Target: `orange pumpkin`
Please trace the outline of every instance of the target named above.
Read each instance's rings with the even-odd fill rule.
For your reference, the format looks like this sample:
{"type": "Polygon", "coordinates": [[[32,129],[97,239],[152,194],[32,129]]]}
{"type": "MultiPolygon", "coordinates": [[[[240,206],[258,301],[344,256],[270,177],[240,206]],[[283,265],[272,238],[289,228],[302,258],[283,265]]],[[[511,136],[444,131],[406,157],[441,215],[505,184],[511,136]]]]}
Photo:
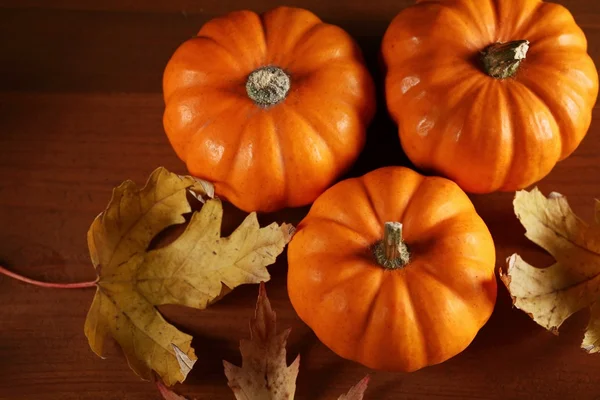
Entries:
{"type": "Polygon", "coordinates": [[[364,64],[360,50],[350,36],[339,27],[324,23],[312,13],[303,9],[279,7],[260,16],[251,11],[239,11],[211,20],[202,27],[197,36],[183,43],[172,56],[164,72],[163,85],[166,106],[163,123],[171,144],[192,175],[215,182],[215,192],[245,211],[270,211],[309,204],[351,166],[364,146],[366,126],[373,117],[375,106],[374,84],[364,64]]]}
{"type": "Polygon", "coordinates": [[[387,167],[336,184],[317,199],[302,222],[288,247],[288,293],[294,308],[302,320],[311,327],[322,342],[339,355],[375,369],[411,371],[447,360],[465,349],[491,315],[496,300],[495,251],[492,237],[467,196],[454,182],[440,177],[425,177],[405,167],[387,167]]]}
{"type": "Polygon", "coordinates": [[[404,151],[416,166],[450,178],[468,192],[484,193],[498,190],[511,191],[523,188],[545,177],[557,163],[571,154],[581,142],[590,126],[592,109],[598,94],[598,73],[587,51],[586,38],[567,9],[562,6],[537,0],[423,0],[399,13],[386,31],[382,46],[382,55],[386,70],[385,87],[388,109],[399,128],[399,134],[404,151]]]}

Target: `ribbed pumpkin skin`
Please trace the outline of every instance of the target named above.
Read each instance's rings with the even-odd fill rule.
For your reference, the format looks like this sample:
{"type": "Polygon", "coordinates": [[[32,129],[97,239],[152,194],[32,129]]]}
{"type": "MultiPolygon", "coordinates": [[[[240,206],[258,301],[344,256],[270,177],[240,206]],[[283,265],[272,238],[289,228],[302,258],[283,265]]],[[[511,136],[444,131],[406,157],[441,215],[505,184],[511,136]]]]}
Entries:
{"type": "Polygon", "coordinates": [[[557,163],[571,154],[583,139],[590,125],[592,109],[598,94],[598,73],[587,51],[587,39],[567,9],[560,5],[534,0],[425,0],[400,12],[391,23],[384,36],[382,47],[382,57],[387,70],[385,87],[388,110],[398,125],[402,147],[414,164],[452,179],[468,192],[485,193],[498,190],[511,191],[526,187],[546,176],[557,163]],[[528,39],[530,47],[515,76],[504,80],[492,78],[485,73],[477,60],[479,52],[493,43],[528,39]]]}
{"type": "Polygon", "coordinates": [[[260,16],[251,11],[239,11],[211,20],[202,27],[197,36],[183,43],[172,56],[164,72],[163,85],[166,106],[163,123],[170,142],[179,157],[184,160],[190,173],[215,183],[216,193],[246,211],[270,211],[309,204],[354,163],[364,145],[366,126],[373,117],[375,106],[374,84],[364,64],[360,50],[350,36],[340,28],[323,22],[309,11],[296,8],[279,7],[260,16]],[[291,88],[284,102],[268,107],[258,106],[246,93],[246,80],[254,70],[265,66],[278,66],[290,76],[291,88]]]}
{"type": "Polygon", "coordinates": [[[454,182],[438,177],[425,177],[405,167],[385,167],[360,177],[345,180],[333,186],[317,199],[302,222],[288,247],[288,291],[293,307],[304,322],[311,327],[321,341],[339,355],[375,369],[411,371],[447,360],[466,348],[491,315],[496,300],[495,247],[489,231],[467,196],[454,182]],[[411,254],[410,262],[402,269],[386,270],[375,261],[372,248],[382,238],[384,222],[402,222],[405,242],[411,254]]]}

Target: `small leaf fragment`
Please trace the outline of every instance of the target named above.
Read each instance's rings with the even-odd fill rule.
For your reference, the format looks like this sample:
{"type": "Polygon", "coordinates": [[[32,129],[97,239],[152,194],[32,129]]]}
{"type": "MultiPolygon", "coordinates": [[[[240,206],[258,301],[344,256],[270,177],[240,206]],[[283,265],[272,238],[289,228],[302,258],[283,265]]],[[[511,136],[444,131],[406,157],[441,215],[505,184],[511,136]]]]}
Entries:
{"type": "Polygon", "coordinates": [[[98,275],[97,290],[86,320],[84,330],[93,351],[102,357],[104,340],[107,335],[112,336],[122,348],[132,369],[144,379],[151,379],[154,370],[168,386],[184,380],[196,361],[194,350],[191,346],[191,336],[181,332],[166,321],[155,306],[166,304],[183,305],[202,309],[239,285],[270,280],[266,267],[274,262],[289,240],[289,226],[272,224],[264,228],[259,226],[255,213],[248,215],[245,221],[227,238],[221,238],[222,205],[219,199],[212,199],[211,185],[191,177],[180,177],[160,167],[153,172],[144,188],[138,189],[133,182],[127,181],[115,189],[107,209],[94,220],[88,232],[88,242],[91,258],[98,275]],[[192,190],[206,202],[199,212],[195,212],[183,234],[167,246],[151,251],[147,250],[154,237],[167,227],[185,222],[183,215],[192,211],[186,195],[192,190]]]}
{"type": "Polygon", "coordinates": [[[276,332],[276,314],[272,309],[266,293],[265,284],[261,282],[257,304],[254,318],[250,321],[251,340],[241,340],[240,347],[242,358],[242,367],[238,367],[226,361],[223,362],[225,373],[228,379],[228,384],[234,393],[237,400],[290,400],[294,398],[297,376],[299,368],[300,357],[299,355],[289,367],[286,362],[286,343],[290,330],[286,330],[280,333],[276,332]]]}
{"type": "Polygon", "coordinates": [[[194,365],[197,360],[195,359],[190,359],[186,353],[185,353],[174,344],[172,344],[172,347],[180,367],[180,369],[185,376],[191,371],[194,365]]]}
{"type": "Polygon", "coordinates": [[[192,179],[196,182],[188,189],[191,195],[201,202],[204,203],[207,197],[210,198],[214,198],[214,185],[208,181],[193,177],[188,176],[184,176],[178,175],[182,179],[192,179]]]}
{"type": "Polygon", "coordinates": [[[339,397],[338,400],[363,400],[364,394],[367,388],[370,377],[367,375],[360,381],[354,386],[350,389],[348,393],[339,397]]]}
{"type": "MultiPolygon", "coordinates": [[[[600,226],[598,222],[589,225],[575,215],[568,204],[566,197],[555,193],[547,198],[536,188],[530,192],[524,191],[517,192],[513,203],[516,214],[526,230],[526,237],[549,252],[556,261],[551,267],[541,269],[533,267],[515,253],[507,259],[507,269],[500,271],[500,276],[512,297],[514,305],[528,314],[538,324],[555,333],[566,319],[583,308],[593,307],[582,345],[588,352],[597,352],[600,344],[600,307],[597,302],[600,296],[600,226]]],[[[598,202],[596,202],[596,216],[598,217],[598,202]]]]}
{"type": "Polygon", "coordinates": [[[592,305],[590,315],[590,319],[585,331],[584,338],[582,344],[582,348],[589,353],[595,353],[600,352],[600,302],[597,301],[592,305]]]}
{"type": "Polygon", "coordinates": [[[156,384],[158,389],[162,396],[164,400],[188,400],[188,399],[175,393],[165,386],[161,381],[157,381],[156,384]]]}

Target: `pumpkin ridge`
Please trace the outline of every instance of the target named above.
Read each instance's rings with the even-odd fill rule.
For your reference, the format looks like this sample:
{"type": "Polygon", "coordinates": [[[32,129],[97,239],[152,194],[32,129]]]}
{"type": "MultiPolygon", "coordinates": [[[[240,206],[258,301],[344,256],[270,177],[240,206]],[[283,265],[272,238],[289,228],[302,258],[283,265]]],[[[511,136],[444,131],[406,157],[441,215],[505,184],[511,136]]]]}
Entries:
{"type": "Polygon", "coordinates": [[[540,100],[554,120],[558,129],[561,145],[561,150],[559,159],[561,159],[564,152],[565,144],[570,142],[568,137],[569,133],[577,130],[574,122],[569,118],[557,118],[557,116],[553,110],[560,109],[562,108],[557,107],[553,97],[541,91],[537,84],[527,77],[519,80],[523,87],[540,100]],[[547,101],[550,98],[552,102],[547,101]]]}
{"type": "Polygon", "coordinates": [[[497,36],[498,30],[498,24],[496,23],[498,16],[496,8],[496,0],[472,1],[467,2],[463,0],[462,3],[468,11],[466,18],[471,20],[472,26],[477,28],[478,36],[482,38],[488,38],[492,40],[497,36]],[[485,13],[484,7],[481,7],[482,3],[487,3],[488,7],[493,19],[494,23],[490,25],[488,17],[485,13]]]}
{"type": "MultiPolygon", "coordinates": [[[[377,285],[377,289],[374,295],[370,301],[368,310],[366,312],[366,319],[362,325],[361,333],[358,336],[364,339],[370,327],[374,326],[372,322],[373,317],[379,297],[382,293],[381,287],[382,287],[385,281],[384,276],[385,270],[381,269],[382,270],[378,273],[379,281],[377,285]]],[[[360,358],[368,357],[367,353],[368,349],[367,348],[369,344],[366,340],[362,340],[361,343],[360,353],[360,358]]],[[[353,358],[357,358],[359,356],[358,351],[359,349],[355,349],[353,358]]]]}
{"type": "Polygon", "coordinates": [[[436,270],[432,266],[430,262],[422,262],[424,268],[420,268],[420,272],[428,276],[450,292],[454,295],[456,299],[460,299],[464,306],[470,313],[471,309],[470,304],[461,292],[457,289],[449,285],[445,282],[434,272],[436,270]]]}
{"type": "Polygon", "coordinates": [[[372,213],[375,219],[381,223],[385,222],[381,217],[374,202],[374,200],[369,188],[364,179],[360,178],[359,177],[358,182],[359,182],[361,187],[365,194],[365,196],[370,207],[372,213]]]}
{"type": "Polygon", "coordinates": [[[515,134],[515,125],[516,125],[510,112],[511,104],[515,104],[515,98],[512,103],[507,101],[510,96],[503,85],[498,85],[498,96],[499,98],[498,103],[502,103],[502,107],[497,110],[503,114],[501,120],[502,121],[508,120],[509,125],[508,129],[511,134],[510,136],[511,140],[511,146],[510,155],[507,160],[507,167],[501,181],[504,182],[510,181],[515,170],[517,149],[517,141],[518,134],[515,134]]]}
{"type": "MultiPolygon", "coordinates": [[[[487,135],[490,130],[484,122],[479,116],[481,113],[481,109],[480,105],[487,105],[486,96],[490,91],[498,82],[492,79],[485,79],[482,84],[478,89],[472,99],[469,99],[469,103],[468,111],[465,112],[465,121],[473,121],[467,124],[466,131],[462,133],[466,136],[465,140],[472,143],[477,143],[484,139],[480,136],[487,135]]],[[[443,150],[442,141],[439,141],[436,147],[432,158],[435,162],[435,168],[445,170],[446,173],[461,185],[463,185],[463,182],[458,182],[460,176],[465,175],[459,171],[466,166],[460,164],[455,168],[449,170],[443,166],[443,150]]],[[[488,179],[483,183],[489,188],[497,189],[499,186],[497,179],[488,179]]],[[[475,169],[484,170],[483,175],[490,174],[489,168],[480,165],[476,160],[475,163],[479,168],[475,167],[475,169]]],[[[471,186],[470,190],[474,190],[471,186]]]]}
{"type": "MultiPolygon", "coordinates": [[[[182,159],[192,175],[198,176],[202,175],[203,179],[209,179],[203,175],[206,171],[202,170],[198,170],[193,166],[194,162],[193,158],[188,157],[189,153],[189,149],[199,146],[204,146],[204,141],[207,136],[205,132],[206,129],[223,120],[223,119],[213,117],[208,120],[205,120],[202,124],[198,123],[199,126],[195,127],[192,134],[187,134],[188,140],[186,141],[178,141],[186,143],[182,159]]],[[[234,116],[242,107],[235,107],[237,102],[233,101],[227,108],[222,110],[219,114],[221,116],[233,113],[234,116]]],[[[214,181],[218,181],[218,178],[213,178],[214,181]]],[[[214,138],[214,135],[210,136],[214,138]]]]}
{"type": "MultiPolygon", "coordinates": [[[[435,220],[423,234],[429,233],[426,237],[430,239],[435,235],[440,235],[436,230],[444,228],[444,225],[452,222],[457,218],[461,218],[465,215],[476,213],[476,211],[472,203],[468,197],[456,183],[445,178],[435,176],[425,177],[422,182],[417,188],[411,198],[406,208],[407,214],[410,210],[411,214],[419,211],[410,209],[415,203],[418,208],[423,201],[431,201],[424,194],[420,193],[422,186],[426,180],[442,180],[447,182],[447,184],[453,186],[456,190],[451,194],[453,197],[457,197],[458,193],[461,193],[461,208],[456,207],[453,209],[454,213],[447,215],[442,218],[435,220]]],[[[423,237],[414,241],[415,246],[424,240],[423,237]]]]}
{"type": "Polygon", "coordinates": [[[481,36],[489,38],[493,40],[498,37],[500,24],[497,22],[501,21],[499,3],[499,1],[493,0],[487,0],[487,7],[489,11],[491,18],[487,17],[489,16],[485,14],[485,7],[482,7],[482,1],[476,2],[470,2],[470,7],[474,7],[478,11],[478,15],[476,17],[476,21],[481,22],[487,29],[481,36]]]}
{"type": "MultiPolygon", "coordinates": [[[[507,119],[510,126],[508,127],[509,131],[513,133],[511,136],[512,143],[510,156],[508,160],[508,167],[502,179],[503,182],[511,181],[512,176],[515,174],[516,159],[518,150],[517,143],[518,145],[518,134],[514,133],[518,131],[514,129],[517,127],[514,121],[513,122],[513,117],[510,113],[511,104],[515,104],[516,99],[512,98],[512,102],[508,102],[507,100],[510,96],[509,91],[505,91],[503,86],[501,86],[502,90],[500,91],[505,108],[502,109],[504,113],[508,112],[509,114],[506,119],[507,119]]],[[[521,83],[517,83],[518,86],[521,83]]],[[[543,102],[541,103],[546,106],[543,102]]]]}
{"type": "Polygon", "coordinates": [[[309,75],[320,70],[344,63],[354,62],[362,68],[364,68],[364,58],[360,49],[353,41],[351,37],[342,29],[334,25],[322,22],[304,34],[306,37],[296,43],[293,50],[294,58],[289,65],[289,69],[300,69],[303,76],[309,75]],[[320,55],[323,50],[328,48],[324,46],[319,42],[306,44],[305,41],[310,40],[310,35],[322,35],[327,34],[331,35],[338,34],[339,38],[347,42],[348,50],[346,46],[342,47],[342,51],[327,51],[327,58],[316,60],[310,55],[313,53],[320,55]],[[306,58],[310,58],[312,62],[310,64],[310,69],[306,69],[307,66],[302,67],[302,63],[306,63],[306,58]],[[325,32],[328,30],[333,30],[333,32],[325,32]]]}
{"type": "MultiPolygon", "coordinates": [[[[445,235],[444,230],[451,228],[453,223],[454,225],[457,221],[469,216],[474,212],[477,211],[473,208],[467,208],[460,210],[454,214],[445,217],[445,218],[437,220],[434,224],[430,226],[426,232],[425,236],[414,242],[414,247],[419,248],[423,246],[423,243],[430,241],[435,241],[437,237],[445,235]]],[[[474,259],[465,255],[464,258],[475,261],[483,261],[481,260],[474,259]]],[[[414,253],[417,254],[421,253],[421,251],[414,253]]]]}
{"type": "MultiPolygon", "coordinates": [[[[518,104],[519,107],[513,106],[517,111],[512,113],[510,118],[512,126],[522,125],[527,123],[527,116],[533,115],[533,111],[528,101],[521,100],[527,95],[532,96],[541,102],[541,105],[548,111],[546,115],[549,115],[559,128],[558,137],[554,136],[554,140],[557,140],[561,148],[560,154],[562,150],[563,135],[557,120],[544,101],[539,97],[525,85],[521,85],[510,91],[509,96],[512,101],[508,104],[518,104]]],[[[515,168],[515,162],[520,149],[526,149],[532,147],[527,145],[527,137],[517,134],[512,136],[514,141],[513,148],[514,153],[512,163],[508,166],[511,173],[515,168]]],[[[535,165],[535,176],[545,176],[549,171],[544,174],[540,174],[543,160],[538,158],[538,161],[535,165]]],[[[522,161],[525,165],[529,164],[534,165],[532,161],[525,157],[522,157],[522,161]]],[[[510,182],[506,177],[504,182],[510,182]]],[[[553,159],[554,163],[559,160],[553,159]]],[[[536,107],[538,109],[539,103],[536,107]]],[[[523,166],[521,170],[525,169],[523,166]]]]}
{"type": "MultiPolygon", "coordinates": [[[[178,156],[183,162],[187,164],[187,156],[189,147],[204,128],[206,126],[214,121],[214,118],[208,118],[208,120],[204,120],[196,121],[194,125],[185,130],[185,134],[182,134],[180,129],[176,135],[188,137],[187,140],[179,140],[180,138],[174,135],[168,137],[169,142],[171,143],[178,156]]],[[[173,115],[177,113],[172,110],[173,106],[170,105],[177,103],[179,106],[188,97],[183,89],[178,89],[173,91],[169,99],[174,101],[171,103],[167,103],[162,117],[164,126],[170,125],[170,121],[174,120],[173,115]]],[[[219,114],[231,109],[235,99],[231,99],[231,103],[219,111],[219,114]]]]}
{"type": "MultiPolygon", "coordinates": [[[[358,269],[357,271],[334,282],[328,282],[327,288],[321,288],[319,295],[320,299],[319,303],[322,304],[325,298],[333,293],[341,287],[347,284],[356,279],[360,276],[366,274],[365,270],[358,269]]],[[[339,268],[341,264],[337,264],[333,267],[339,268]]],[[[361,280],[361,282],[364,282],[364,276],[361,280]]],[[[345,261],[350,263],[355,261],[345,261]]]]}
{"type": "MultiPolygon", "coordinates": [[[[475,98],[482,90],[487,81],[481,79],[481,75],[466,73],[464,77],[455,76],[455,80],[462,78],[460,86],[461,86],[462,94],[456,96],[456,100],[450,103],[450,98],[446,96],[445,103],[450,105],[450,107],[444,115],[443,123],[444,127],[440,132],[439,135],[443,138],[448,136],[448,128],[452,126],[449,123],[451,117],[457,116],[460,109],[464,109],[464,99],[468,99],[475,98]]],[[[453,78],[452,80],[443,84],[439,84],[431,89],[430,92],[437,96],[446,94],[455,89],[456,82],[453,78]]],[[[468,118],[459,116],[459,120],[462,126],[459,138],[462,137],[462,131],[465,127],[464,121],[468,118]]],[[[455,138],[455,142],[458,143],[455,134],[451,132],[455,138]]],[[[442,140],[437,140],[438,144],[442,140]]]]}
{"type": "MultiPolygon", "coordinates": [[[[177,85],[171,83],[175,81],[177,82],[182,81],[181,76],[183,71],[187,72],[200,73],[204,72],[202,68],[194,66],[192,61],[186,59],[185,52],[195,52],[199,49],[208,48],[205,52],[223,52],[223,57],[227,57],[229,62],[227,74],[240,74],[240,69],[233,57],[217,43],[213,40],[204,40],[205,38],[193,38],[181,44],[174,53],[170,62],[165,68],[162,79],[163,97],[164,104],[169,104],[174,96],[179,93],[193,90],[200,85],[195,80],[191,81],[184,81],[177,85]],[[172,65],[176,62],[177,66],[172,65]]],[[[217,91],[223,88],[218,87],[213,87],[202,82],[201,86],[206,86],[217,91]]]]}
{"type": "Polygon", "coordinates": [[[338,220],[333,219],[326,216],[315,215],[308,217],[304,223],[313,222],[317,224],[327,224],[331,223],[340,227],[346,229],[355,234],[364,240],[366,246],[370,246],[372,245],[371,241],[364,233],[359,231],[348,225],[338,220]]]}
{"type": "Polygon", "coordinates": [[[428,178],[424,176],[421,175],[421,179],[419,183],[414,189],[410,197],[399,218],[399,221],[402,222],[404,221],[408,212],[413,204],[417,204],[418,203],[413,200],[418,196],[418,194],[422,189],[423,186],[425,182],[428,178]]]}
{"type": "MultiPolygon", "coordinates": [[[[415,330],[414,328],[412,332],[418,332],[418,337],[420,341],[419,349],[423,352],[421,359],[416,362],[417,366],[417,369],[428,363],[429,357],[429,351],[423,330],[424,329],[422,320],[419,316],[415,305],[419,302],[414,300],[413,295],[413,290],[410,284],[410,279],[403,279],[404,285],[404,289],[406,292],[405,299],[409,304],[404,309],[411,309],[414,319],[415,330]]],[[[414,367],[409,370],[414,370],[414,367]]]]}
{"type": "Polygon", "coordinates": [[[314,136],[319,137],[329,153],[332,159],[332,160],[336,161],[336,154],[333,150],[332,147],[328,141],[324,139],[324,137],[319,130],[315,127],[311,121],[302,114],[295,109],[291,107],[286,107],[286,112],[295,116],[295,118],[306,124],[309,128],[311,130],[314,132],[314,136]]]}
{"type": "MultiPolygon", "coordinates": [[[[333,132],[339,136],[340,132],[332,123],[333,118],[323,118],[320,112],[315,112],[312,108],[313,106],[302,105],[299,109],[301,111],[294,111],[315,129],[327,144],[330,149],[339,148],[340,142],[331,145],[330,139],[334,136],[328,133],[333,132]],[[321,126],[322,129],[318,129],[317,126],[321,126]]],[[[346,153],[340,153],[333,158],[338,158],[341,154],[346,159],[346,153]]],[[[343,111],[343,113],[346,117],[349,114],[343,111]]]]}
{"type": "MultiPolygon", "coordinates": [[[[470,321],[467,326],[473,326],[476,328],[471,330],[473,334],[460,339],[458,348],[453,351],[457,354],[465,350],[477,335],[481,328],[491,315],[492,310],[488,314],[484,314],[482,319],[474,316],[473,312],[478,310],[470,306],[469,302],[466,301],[463,296],[458,295],[456,290],[444,283],[434,275],[427,269],[423,268],[419,271],[431,279],[442,287],[446,289],[458,299],[463,304],[463,311],[467,314],[461,318],[462,326],[467,325],[466,321],[470,321]]],[[[425,360],[432,365],[438,364],[445,361],[445,358],[436,357],[432,359],[428,358],[425,360]]],[[[423,322],[419,312],[415,312],[415,320],[421,325],[423,322]]],[[[425,354],[430,354],[428,344],[426,341],[422,348],[425,354]]],[[[423,310],[419,306],[415,307],[413,306],[414,311],[423,310]]],[[[409,292],[412,301],[412,289],[409,288],[409,292]]],[[[424,338],[424,333],[422,329],[419,330],[424,338]]],[[[407,278],[407,286],[410,286],[408,282],[411,281],[407,278]]],[[[428,313],[424,313],[423,314],[428,315],[428,313]]],[[[456,342],[452,344],[456,345],[456,342]]]]}
{"type": "MultiPolygon", "coordinates": [[[[232,157],[229,164],[230,166],[222,180],[222,181],[227,182],[229,187],[233,189],[237,185],[233,185],[229,182],[231,182],[233,174],[236,169],[236,166],[240,158],[243,141],[247,133],[248,126],[252,118],[248,118],[242,126],[238,128],[239,132],[235,147],[235,151],[232,151],[233,156],[232,157]]],[[[233,191],[237,196],[237,191],[233,191]]]]}
{"type": "MultiPolygon", "coordinates": [[[[356,113],[359,121],[364,122],[369,121],[374,113],[369,107],[360,106],[364,101],[363,87],[359,87],[352,91],[347,90],[348,86],[343,87],[343,93],[339,91],[331,89],[331,80],[325,88],[321,87],[314,89],[315,95],[318,95],[322,93],[326,94],[329,103],[337,103],[343,105],[347,110],[356,113]],[[362,109],[357,110],[358,106],[362,109]]],[[[353,81],[358,76],[365,77],[369,77],[369,72],[359,62],[352,60],[337,60],[325,66],[320,67],[317,71],[301,74],[300,76],[294,75],[295,79],[299,86],[313,86],[311,80],[317,78],[321,78],[319,74],[324,74],[336,72],[336,80],[341,77],[347,81],[346,76],[353,77],[353,81]]],[[[333,131],[337,131],[336,127],[333,131]]],[[[363,79],[358,79],[361,80],[365,83],[363,79]]]]}
{"type": "Polygon", "coordinates": [[[302,54],[298,52],[298,47],[301,45],[312,35],[319,29],[330,26],[332,26],[328,24],[323,22],[324,21],[319,21],[309,28],[299,37],[298,37],[296,41],[292,47],[291,52],[295,57],[302,58],[302,54]]]}
{"type": "Polygon", "coordinates": [[[233,62],[232,64],[236,69],[238,73],[244,69],[235,54],[222,43],[218,41],[212,37],[203,35],[201,36],[197,36],[191,39],[194,40],[205,40],[209,41],[213,43],[223,50],[227,55],[229,60],[233,62]]]}
{"type": "Polygon", "coordinates": [[[301,37],[314,26],[324,22],[316,15],[309,11],[299,8],[283,6],[279,6],[264,13],[260,17],[262,24],[267,50],[266,54],[269,62],[280,66],[287,67],[285,60],[291,55],[295,56],[294,49],[300,37],[301,37]],[[276,48],[272,49],[275,42],[276,48]],[[277,40],[273,40],[274,36],[277,40]],[[298,31],[299,28],[303,30],[298,31]]]}
{"type": "Polygon", "coordinates": [[[197,126],[189,130],[193,131],[192,137],[192,141],[199,135],[200,135],[202,131],[213,123],[217,120],[224,117],[228,112],[235,111],[240,109],[237,99],[231,97],[230,102],[227,106],[220,110],[211,118],[207,119],[203,121],[198,121],[197,126]]]}
{"type": "Polygon", "coordinates": [[[240,11],[233,11],[225,15],[216,18],[207,22],[199,31],[197,37],[208,37],[213,39],[224,48],[227,49],[236,60],[242,60],[241,69],[245,71],[251,69],[253,65],[260,64],[265,58],[267,49],[264,31],[259,15],[252,11],[242,10],[240,11]],[[251,37],[254,38],[256,33],[260,33],[262,40],[257,41],[247,39],[251,37]],[[226,43],[232,47],[227,47],[226,43]]]}
{"type": "MultiPolygon", "coordinates": [[[[478,16],[473,15],[469,6],[467,4],[468,11],[466,14],[462,8],[457,12],[456,7],[452,7],[447,4],[438,3],[440,7],[439,11],[445,18],[452,17],[455,23],[459,23],[461,28],[460,30],[463,34],[461,36],[463,40],[468,40],[468,48],[478,49],[480,47],[480,43],[474,41],[474,38],[479,38],[487,36],[487,32],[481,32],[481,27],[476,23],[479,19],[478,16]],[[478,31],[476,35],[469,35],[464,33],[473,31],[474,30],[478,31]]],[[[431,24],[434,26],[439,23],[436,19],[436,22],[431,24]]],[[[437,14],[435,16],[439,18],[437,14]]]]}
{"type": "Polygon", "coordinates": [[[289,197],[289,182],[288,184],[290,178],[289,174],[289,170],[286,166],[286,163],[282,144],[282,140],[279,126],[276,122],[275,119],[271,113],[267,113],[267,118],[272,122],[273,130],[273,134],[275,139],[278,144],[278,156],[280,167],[283,172],[284,179],[282,192],[283,192],[282,200],[286,202],[289,197]]]}
{"type": "Polygon", "coordinates": [[[493,37],[494,37],[494,41],[500,41],[496,39],[499,37],[498,32],[499,28],[501,25],[501,12],[499,2],[494,0],[489,0],[489,1],[491,5],[491,9],[494,15],[494,29],[495,31],[493,37]]]}
{"type": "Polygon", "coordinates": [[[527,16],[526,20],[521,22],[521,25],[515,28],[515,37],[526,37],[527,31],[531,28],[532,24],[539,23],[539,19],[534,17],[539,11],[541,7],[545,4],[544,1],[537,1],[536,6],[530,11],[528,16],[527,16]]]}
{"type": "Polygon", "coordinates": [[[578,51],[587,53],[587,39],[584,32],[577,24],[569,10],[557,3],[541,2],[540,3],[528,24],[524,29],[526,35],[531,36],[531,42],[537,45],[543,44],[547,41],[556,41],[566,33],[577,36],[581,43],[571,44],[578,51]],[[542,36],[539,32],[539,21],[545,21],[546,27],[542,31],[542,36]],[[565,25],[569,25],[570,30],[565,31],[565,25]]]}

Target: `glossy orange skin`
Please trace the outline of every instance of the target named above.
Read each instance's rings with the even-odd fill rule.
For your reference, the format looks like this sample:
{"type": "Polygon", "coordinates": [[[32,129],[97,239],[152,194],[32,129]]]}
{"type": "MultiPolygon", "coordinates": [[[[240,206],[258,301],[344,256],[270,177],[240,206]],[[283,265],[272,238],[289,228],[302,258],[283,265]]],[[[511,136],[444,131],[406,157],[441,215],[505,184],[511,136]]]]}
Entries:
{"type": "Polygon", "coordinates": [[[345,180],[333,186],[317,199],[302,222],[288,247],[288,293],[293,306],[302,320],[310,326],[321,341],[339,355],[374,369],[412,371],[447,360],[465,349],[491,315],[496,300],[495,251],[492,237],[467,196],[454,182],[441,177],[425,177],[405,167],[388,167],[373,171],[361,177],[345,180]],[[385,270],[374,260],[372,246],[382,239],[384,222],[402,222],[403,236],[411,254],[411,260],[403,269],[385,270]]]}
{"type": "Polygon", "coordinates": [[[196,37],[185,42],[175,51],[164,72],[163,85],[166,107],[163,120],[165,129],[172,146],[192,174],[215,183],[215,192],[245,211],[274,211],[281,208],[306,205],[315,200],[334,180],[351,166],[364,146],[366,127],[372,118],[375,110],[374,84],[364,64],[361,52],[351,37],[339,27],[324,23],[311,12],[296,8],[279,7],[260,16],[251,11],[239,11],[211,20],[203,26],[196,37]],[[267,108],[256,105],[247,95],[245,86],[248,75],[257,68],[268,65],[279,66],[291,77],[291,89],[283,102],[267,108]]]}
{"type": "Polygon", "coordinates": [[[567,9],[560,5],[534,0],[425,0],[400,12],[392,22],[384,36],[382,47],[383,60],[387,70],[385,87],[388,110],[398,125],[402,147],[414,164],[452,179],[468,192],[484,193],[498,190],[511,191],[526,187],[546,176],[557,163],[571,154],[584,138],[591,122],[591,115],[598,93],[598,72],[587,51],[587,39],[567,9]],[[504,80],[493,79],[483,71],[477,59],[478,53],[492,43],[529,39],[530,49],[515,76],[504,80]]]}

